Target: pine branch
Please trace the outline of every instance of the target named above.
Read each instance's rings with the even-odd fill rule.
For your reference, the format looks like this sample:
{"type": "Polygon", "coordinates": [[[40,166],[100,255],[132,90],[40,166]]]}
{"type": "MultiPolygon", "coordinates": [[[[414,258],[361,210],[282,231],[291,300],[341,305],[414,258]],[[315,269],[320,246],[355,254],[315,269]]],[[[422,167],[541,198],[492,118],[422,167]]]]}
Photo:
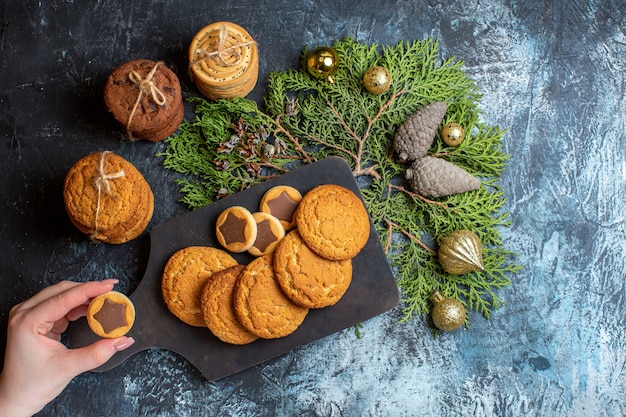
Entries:
{"type": "MultiPolygon", "coordinates": [[[[481,97],[476,84],[463,70],[463,63],[452,58],[441,59],[437,41],[432,39],[381,46],[362,44],[347,37],[332,44],[341,59],[334,75],[335,83],[331,84],[310,77],[304,69],[270,73],[263,111],[251,100],[238,99],[210,102],[200,98],[194,98],[196,120],[183,122],[177,134],[167,139],[167,149],[159,155],[164,158],[164,166],[180,173],[181,201],[194,208],[251,186],[265,179],[332,155],[344,157],[356,176],[365,176],[361,192],[397,280],[402,296],[403,322],[429,311],[429,296],[437,289],[445,296],[460,299],[465,305],[487,317],[504,303],[498,291],[510,284],[509,276],[522,268],[514,262],[515,255],[503,247],[501,229],[510,225],[507,213],[503,211],[506,200],[497,183],[509,157],[502,149],[503,129],[480,123],[478,105],[481,97]],[[445,101],[448,106],[443,123],[455,122],[465,127],[466,138],[459,147],[449,147],[437,136],[428,154],[454,163],[481,179],[482,185],[479,190],[432,200],[404,188],[404,174],[407,166],[395,162],[391,145],[396,129],[419,108],[435,101],[445,101]],[[459,228],[474,231],[483,242],[485,271],[458,276],[447,274],[437,261],[438,240],[459,228]],[[393,75],[391,89],[380,95],[370,94],[361,87],[361,79],[366,70],[375,65],[382,65],[393,75]]],[[[306,48],[301,56],[303,64],[307,53],[306,48]]]]}

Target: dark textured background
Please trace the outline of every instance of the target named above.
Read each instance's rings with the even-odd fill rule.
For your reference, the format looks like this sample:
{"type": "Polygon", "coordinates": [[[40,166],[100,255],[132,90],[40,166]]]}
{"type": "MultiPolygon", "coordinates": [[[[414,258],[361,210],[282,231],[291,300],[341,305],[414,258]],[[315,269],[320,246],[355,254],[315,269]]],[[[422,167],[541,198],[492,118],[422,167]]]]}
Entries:
{"type": "Polygon", "coordinates": [[[103,374],[87,373],[75,379],[61,396],[40,414],[46,416],[416,416],[516,416],[525,415],[626,416],[626,266],[625,262],[626,164],[625,140],[626,8],[625,1],[450,1],[443,4],[432,1],[184,1],[42,1],[0,0],[0,318],[3,343],[9,307],[61,279],[81,280],[117,277],[120,291],[132,292],[143,274],[149,249],[147,236],[121,246],[92,245],[71,226],[64,212],[61,191],[64,175],[74,162],[87,153],[107,149],[123,155],[143,172],[159,200],[151,225],[184,213],[172,172],[165,172],[155,154],[163,149],[163,144],[125,142],[121,130],[104,109],[101,97],[104,81],[114,67],[135,57],[163,60],[180,75],[185,97],[198,94],[186,75],[186,52],[193,34],[208,23],[224,19],[244,26],[258,42],[261,56],[259,82],[251,97],[262,99],[268,73],[297,67],[302,48],[323,45],[348,35],[366,43],[389,44],[428,37],[439,38],[442,56],[462,59],[484,95],[480,105],[484,122],[509,129],[503,141],[511,158],[501,183],[506,193],[513,226],[504,230],[505,246],[519,253],[525,268],[501,294],[507,304],[486,320],[473,313],[471,329],[445,334],[435,340],[421,318],[399,325],[400,308],[366,322],[359,341],[350,330],[333,335],[224,380],[208,384],[190,364],[172,353],[156,349],[136,355],[121,366],[103,374]]]}

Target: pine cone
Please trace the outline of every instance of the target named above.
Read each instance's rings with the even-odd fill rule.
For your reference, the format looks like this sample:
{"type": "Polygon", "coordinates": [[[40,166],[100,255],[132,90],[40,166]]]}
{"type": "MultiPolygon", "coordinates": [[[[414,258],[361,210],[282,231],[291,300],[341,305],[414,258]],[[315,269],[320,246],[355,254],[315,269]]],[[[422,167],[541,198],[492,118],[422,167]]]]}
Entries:
{"type": "Polygon", "coordinates": [[[433,198],[438,198],[479,189],[481,184],[480,180],[473,176],[463,169],[445,160],[433,157],[425,157],[414,162],[406,172],[405,176],[411,189],[422,196],[433,198]]]}
{"type": "Polygon", "coordinates": [[[399,158],[400,162],[408,162],[416,160],[424,156],[432,144],[436,135],[439,126],[444,116],[448,105],[444,102],[433,102],[421,108],[411,116],[397,129],[394,141],[394,149],[399,158]]]}

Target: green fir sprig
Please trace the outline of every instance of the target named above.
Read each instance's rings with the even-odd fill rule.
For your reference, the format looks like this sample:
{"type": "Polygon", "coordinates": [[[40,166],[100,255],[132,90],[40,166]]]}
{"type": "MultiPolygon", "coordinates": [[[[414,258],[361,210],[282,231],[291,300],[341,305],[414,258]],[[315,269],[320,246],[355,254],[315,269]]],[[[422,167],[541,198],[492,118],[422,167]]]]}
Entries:
{"type": "Polygon", "coordinates": [[[437,41],[432,39],[401,43],[391,46],[365,45],[347,37],[332,44],[340,59],[332,84],[312,77],[304,69],[305,48],[302,57],[302,69],[270,73],[264,111],[253,101],[241,98],[215,101],[194,98],[196,118],[183,122],[177,134],[168,138],[166,150],[161,155],[165,166],[182,174],[179,182],[183,196],[181,200],[191,208],[201,207],[223,196],[235,193],[274,176],[331,155],[340,156],[347,161],[359,183],[367,207],[394,272],[402,295],[403,321],[425,313],[430,309],[429,298],[436,289],[445,296],[461,300],[465,305],[489,318],[492,311],[504,304],[498,290],[510,284],[510,276],[522,268],[514,262],[515,255],[503,247],[501,229],[509,226],[508,213],[504,212],[505,195],[497,184],[509,156],[502,150],[503,129],[482,124],[478,104],[481,98],[476,83],[465,74],[462,62],[452,58],[441,60],[437,41]],[[443,123],[455,122],[465,127],[466,139],[457,147],[449,147],[437,136],[428,154],[456,164],[482,180],[479,190],[432,200],[405,189],[403,177],[407,167],[394,160],[392,145],[396,129],[419,108],[435,101],[445,101],[448,107],[443,123]],[[483,243],[485,271],[458,276],[447,274],[437,262],[437,242],[451,231],[467,228],[476,233],[483,243]],[[369,94],[361,85],[361,79],[366,70],[375,65],[384,66],[391,74],[393,81],[390,90],[380,95],[369,94]]]}

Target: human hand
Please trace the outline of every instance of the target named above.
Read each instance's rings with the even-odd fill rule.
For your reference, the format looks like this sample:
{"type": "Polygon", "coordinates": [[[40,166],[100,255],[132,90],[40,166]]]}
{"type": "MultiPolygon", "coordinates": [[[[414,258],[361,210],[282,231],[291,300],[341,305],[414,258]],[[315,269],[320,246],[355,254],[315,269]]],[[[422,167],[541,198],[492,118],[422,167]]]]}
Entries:
{"type": "Polygon", "coordinates": [[[104,364],[116,353],[131,346],[135,341],[129,337],[122,337],[114,339],[102,339],[86,347],[75,349],[69,349],[60,342],[61,335],[67,328],[69,323],[85,315],[90,299],[111,290],[118,281],[110,279],[83,283],[64,281],[46,288],[27,300],[13,307],[9,315],[7,342],[4,365],[0,379],[0,415],[6,417],[30,416],[41,410],[45,405],[59,395],[67,385],[75,376],[104,364]]]}

